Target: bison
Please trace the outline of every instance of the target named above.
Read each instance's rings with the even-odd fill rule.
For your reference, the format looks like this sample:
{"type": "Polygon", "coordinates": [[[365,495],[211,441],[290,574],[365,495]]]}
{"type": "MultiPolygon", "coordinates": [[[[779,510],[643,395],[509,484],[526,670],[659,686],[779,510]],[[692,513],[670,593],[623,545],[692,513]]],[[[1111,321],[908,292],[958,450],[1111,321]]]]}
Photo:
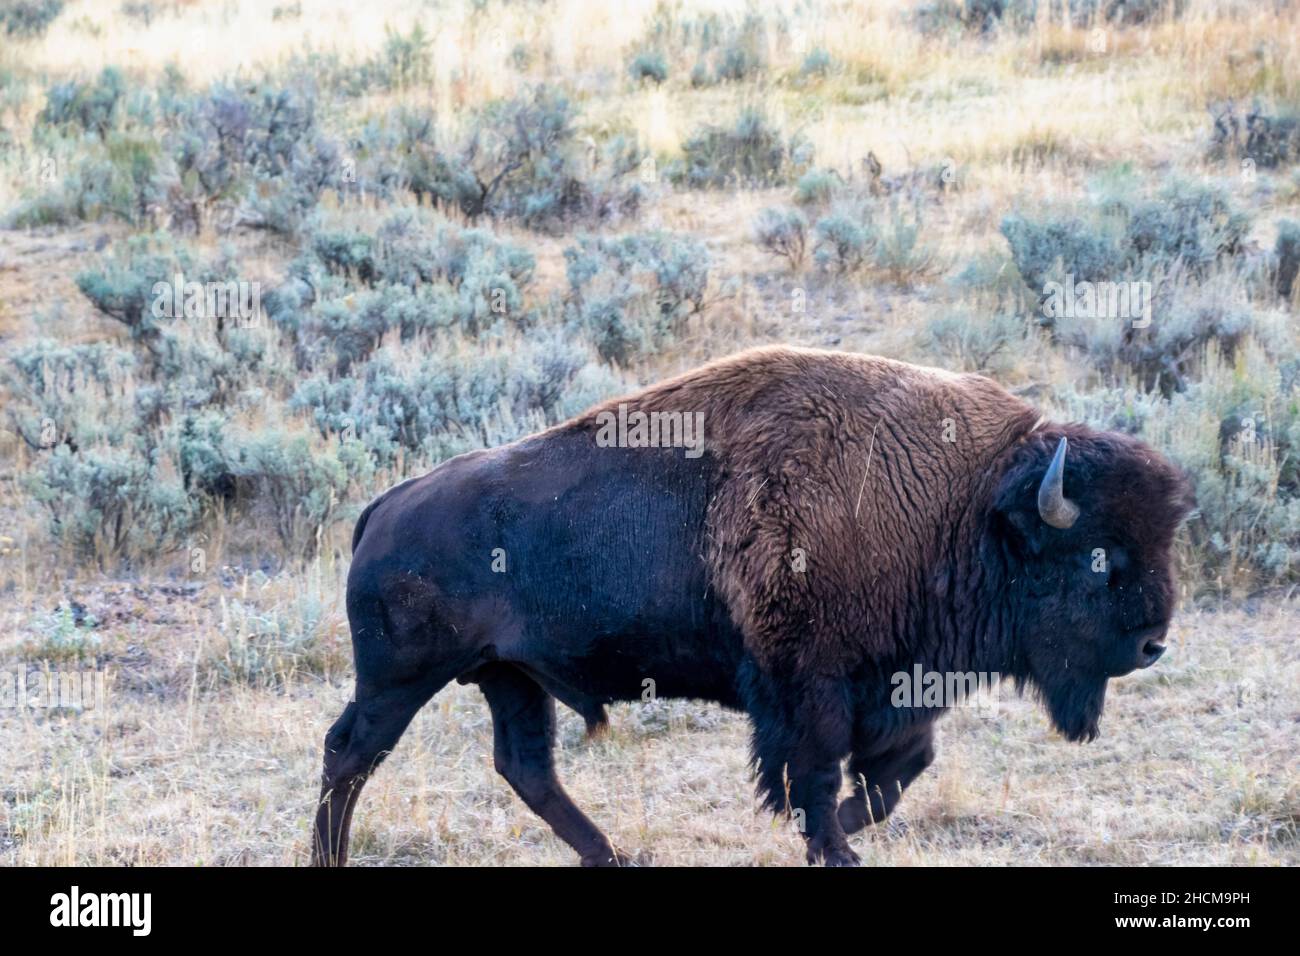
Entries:
{"type": "Polygon", "coordinates": [[[396,743],[417,710],[451,680],[478,684],[492,710],[495,768],[587,865],[617,865],[628,860],[563,791],[553,763],[556,699],[599,726],[606,702],[642,699],[643,692],[711,701],[749,714],[758,791],[766,808],[799,814],[809,863],[856,864],[846,835],[887,817],[905,789],[933,760],[933,723],[946,707],[891,701],[891,675],[913,671],[993,673],[1035,692],[1062,736],[1080,742],[1096,736],[1108,681],[1159,659],[1175,602],[1170,543],[1194,502],[1185,476],[1161,455],[1131,436],[1052,422],[987,378],[847,353],[772,346],[746,351],[589,410],[579,417],[505,446],[461,455],[384,493],[364,510],[355,529],[346,600],[356,663],[355,696],[325,737],[323,785],[313,835],[313,862],[340,865],[346,860],[349,824],[362,784],[396,743]],[[853,791],[837,805],[846,760],[853,791]]]}

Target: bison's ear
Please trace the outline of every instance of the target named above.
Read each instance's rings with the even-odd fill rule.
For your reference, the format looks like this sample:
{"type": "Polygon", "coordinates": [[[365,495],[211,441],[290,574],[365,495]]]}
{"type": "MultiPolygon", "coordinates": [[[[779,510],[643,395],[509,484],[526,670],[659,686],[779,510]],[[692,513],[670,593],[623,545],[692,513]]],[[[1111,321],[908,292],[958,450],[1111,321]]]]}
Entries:
{"type": "Polygon", "coordinates": [[[1036,506],[1032,504],[1028,507],[1016,505],[996,508],[993,517],[993,530],[1003,547],[1022,560],[1040,555],[1048,544],[1048,533],[1052,531],[1039,517],[1036,506]]]}
{"type": "Polygon", "coordinates": [[[1048,525],[1040,514],[1038,494],[1043,474],[1043,466],[1032,462],[1017,464],[1003,481],[995,500],[991,522],[992,530],[1001,545],[1017,557],[1023,559],[1036,557],[1042,553],[1050,542],[1052,535],[1060,536],[1060,531],[1048,525]]]}
{"type": "Polygon", "coordinates": [[[1024,556],[1035,556],[1040,554],[1074,525],[1080,515],[1080,507],[1064,495],[1064,486],[1068,441],[1063,435],[1049,453],[1044,445],[1035,447],[1029,455],[1014,465],[1005,476],[996,495],[994,510],[994,526],[1010,546],[1024,556]]]}

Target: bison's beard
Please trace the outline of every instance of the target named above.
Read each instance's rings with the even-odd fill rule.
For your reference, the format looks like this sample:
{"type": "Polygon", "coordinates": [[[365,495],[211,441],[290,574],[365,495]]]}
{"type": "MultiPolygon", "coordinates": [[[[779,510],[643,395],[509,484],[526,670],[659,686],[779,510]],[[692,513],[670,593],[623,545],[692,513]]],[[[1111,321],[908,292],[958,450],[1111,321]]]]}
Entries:
{"type": "Polygon", "coordinates": [[[1088,742],[1098,736],[1108,679],[1102,678],[1094,681],[1065,680],[1039,684],[1040,695],[1053,723],[1063,736],[1074,742],[1088,742]]]}

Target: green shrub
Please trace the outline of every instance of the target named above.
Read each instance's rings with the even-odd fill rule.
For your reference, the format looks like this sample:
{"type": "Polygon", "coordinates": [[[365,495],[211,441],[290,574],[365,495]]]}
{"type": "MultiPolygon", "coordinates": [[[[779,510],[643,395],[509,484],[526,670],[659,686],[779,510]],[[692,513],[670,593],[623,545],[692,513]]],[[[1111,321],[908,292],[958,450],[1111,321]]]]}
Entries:
{"type": "Polygon", "coordinates": [[[523,247],[497,239],[491,232],[479,229],[462,229],[443,222],[432,227],[411,211],[402,211],[387,217],[373,236],[357,231],[318,231],[312,238],[312,251],[319,262],[333,275],[349,277],[360,285],[401,284],[414,289],[422,283],[444,282],[458,289],[468,286],[486,298],[495,286],[508,287],[507,299],[518,301],[532,277],[536,258],[523,247]]]}
{"type": "Polygon", "coordinates": [[[162,4],[153,0],[125,0],[120,4],[120,9],[123,16],[147,28],[156,19],[162,14],[162,4]]]}
{"type": "Polygon", "coordinates": [[[800,69],[800,75],[804,77],[825,77],[834,69],[834,60],[824,48],[818,47],[808,53],[802,62],[800,69]]]}
{"type": "Polygon", "coordinates": [[[1026,315],[1038,307],[1041,293],[1032,293],[1020,276],[1008,251],[1004,248],[991,247],[975,253],[948,281],[948,295],[955,300],[971,296],[986,302],[997,303],[1000,307],[1008,304],[1026,315]]]}
{"type": "Polygon", "coordinates": [[[756,186],[782,185],[801,174],[811,161],[811,146],[800,135],[793,136],[787,141],[769,122],[762,111],[747,107],[730,127],[707,125],[695,131],[683,145],[684,160],[672,169],[673,179],[693,187],[756,186]]]}
{"type": "Polygon", "coordinates": [[[1247,116],[1247,135],[1243,154],[1263,168],[1274,168],[1297,161],[1300,157],[1300,116],[1294,113],[1272,116],[1261,114],[1258,109],[1247,116]]]}
{"type": "Polygon", "coordinates": [[[530,430],[559,421],[620,390],[620,383],[604,368],[593,363],[585,349],[557,337],[547,336],[491,350],[455,346],[456,340],[436,340],[437,352],[417,354],[390,347],[380,351],[350,377],[313,376],[299,385],[289,406],[309,414],[322,437],[355,440],[380,467],[393,467],[404,453],[429,464],[471,448],[521,437],[530,430]]]}
{"type": "Polygon", "coordinates": [[[1050,216],[1036,220],[1015,214],[1003,218],[1000,231],[1006,239],[1016,266],[1027,286],[1037,294],[1042,295],[1048,282],[1063,282],[1068,274],[1087,281],[1102,281],[1120,277],[1128,260],[1122,237],[1104,217],[1094,225],[1076,216],[1050,216]]]}
{"type": "Polygon", "coordinates": [[[379,63],[371,69],[371,73],[382,87],[388,89],[403,89],[430,81],[432,74],[432,57],[431,42],[420,24],[416,23],[407,35],[385,26],[385,42],[379,63]]]}
{"type": "Polygon", "coordinates": [[[480,188],[479,211],[519,220],[531,228],[554,229],[579,221],[600,221],[638,213],[642,195],[641,184],[632,178],[644,157],[631,138],[616,136],[607,141],[597,157],[592,175],[586,175],[587,148],[579,139],[575,125],[576,113],[565,95],[549,87],[540,86],[518,97],[489,104],[481,114],[464,153],[466,164],[474,170],[480,188]]]}
{"type": "MultiPolygon", "coordinates": [[[[232,599],[222,605],[221,642],[199,665],[203,676],[222,682],[264,689],[285,688],[301,676],[325,677],[345,667],[348,658],[346,641],[338,632],[347,630],[327,590],[311,580],[307,586],[295,582],[296,591],[285,601],[265,601],[232,599]]],[[[275,580],[263,578],[262,589],[268,590],[275,580]]]]}
{"type": "MultiPolygon", "coordinates": [[[[417,21],[405,32],[385,24],[383,45],[369,57],[359,62],[334,50],[306,50],[293,53],[279,73],[293,84],[309,83],[320,90],[342,98],[358,98],[376,91],[405,91],[431,83],[433,73],[432,38],[417,21]]],[[[298,18],[301,14],[301,4],[283,7],[281,17],[276,17],[273,10],[273,19],[298,18]]]]}
{"type": "Polygon", "coordinates": [[[958,34],[965,32],[984,33],[993,30],[1001,23],[1011,4],[1004,0],[930,0],[917,6],[912,15],[913,25],[925,35],[958,34]]]}
{"type": "Polygon", "coordinates": [[[127,447],[78,449],[75,453],[65,443],[44,454],[26,482],[33,497],[46,511],[52,540],[71,549],[79,560],[90,561],[103,568],[114,562],[131,563],[155,558],[161,553],[178,547],[192,527],[197,514],[179,479],[157,463],[127,447]]]}
{"type": "Polygon", "coordinates": [[[63,181],[54,188],[26,200],[11,210],[7,218],[9,225],[21,228],[49,224],[64,224],[75,221],[96,222],[111,217],[136,226],[148,226],[160,196],[156,175],[159,163],[160,151],[156,141],[146,134],[110,131],[104,142],[88,147],[73,163],[63,181]]]}
{"type": "Polygon", "coordinates": [[[421,295],[399,286],[384,286],[343,298],[320,301],[303,321],[301,328],[308,354],[326,349],[334,356],[333,368],[337,374],[347,374],[353,365],[367,359],[391,328],[404,326],[410,329],[432,327],[437,321],[437,306],[432,295],[421,295]]]}
{"type": "MultiPolygon", "coordinates": [[[[82,271],[75,276],[77,287],[99,313],[122,324],[126,329],[133,344],[143,348],[148,361],[144,370],[148,374],[174,375],[181,371],[174,365],[180,342],[175,332],[185,315],[175,315],[173,291],[178,274],[187,285],[192,282],[202,284],[227,282],[234,265],[228,262],[197,264],[185,249],[165,233],[132,235],[104,257],[99,267],[82,271]]],[[[226,320],[223,315],[208,315],[209,303],[206,293],[199,303],[182,290],[182,308],[188,312],[197,305],[202,314],[188,316],[214,327],[226,320]]]]}
{"type": "Polygon", "coordinates": [[[226,406],[237,401],[256,402],[258,396],[267,385],[279,390],[290,372],[280,364],[270,330],[260,328],[230,329],[223,336],[208,319],[183,319],[167,332],[153,376],[166,401],[184,408],[199,408],[211,405],[226,406]]]}
{"type": "Polygon", "coordinates": [[[638,357],[658,351],[682,331],[689,318],[702,310],[708,283],[709,259],[705,247],[697,241],[660,232],[609,239],[584,238],[564,251],[570,291],[566,306],[569,324],[590,338],[602,358],[625,366],[638,357]]]}
{"type": "Polygon", "coordinates": [[[106,257],[101,268],[83,271],[76,276],[77,287],[101,314],[125,326],[133,342],[141,343],[156,353],[164,321],[154,314],[155,288],[160,283],[170,286],[178,272],[198,281],[192,260],[163,234],[130,237],[118,250],[106,257]]]}
{"type": "Polygon", "coordinates": [[[222,464],[235,481],[239,498],[251,512],[276,534],[285,553],[294,558],[308,559],[316,553],[322,533],[334,517],[353,481],[352,471],[361,466],[362,460],[344,455],[343,448],[316,450],[305,434],[268,429],[256,432],[232,431],[225,436],[222,452],[222,464]]]}
{"type": "Polygon", "coordinates": [[[1300,270],[1300,223],[1290,220],[1282,220],[1278,226],[1278,233],[1275,244],[1274,253],[1276,264],[1275,287],[1279,295],[1285,299],[1291,299],[1297,275],[1300,270]]]}
{"type": "Polygon", "coordinates": [[[66,195],[75,196],[78,218],[87,221],[96,221],[109,214],[133,225],[149,225],[153,209],[161,198],[158,176],[160,161],[160,150],[154,138],[146,134],[114,133],[108,135],[101,158],[84,160],[64,187],[66,195]]]}
{"type": "Polygon", "coordinates": [[[1033,219],[1014,214],[1003,219],[1001,229],[1020,273],[1031,290],[1042,294],[1048,282],[1063,283],[1068,274],[1077,282],[1135,280],[1159,271],[1185,269],[1200,277],[1217,263],[1238,255],[1251,224],[1249,216],[1233,208],[1221,188],[1175,181],[1162,190],[1156,199],[1133,203],[1119,196],[1108,195],[1084,215],[1051,215],[1033,219]]]}
{"type": "Polygon", "coordinates": [[[794,270],[800,269],[807,251],[808,223],[802,212],[793,208],[768,207],[761,211],[754,225],[755,239],[761,247],[773,254],[786,258],[794,270]]]}
{"type": "Polygon", "coordinates": [[[1262,168],[1275,168],[1300,160],[1300,116],[1292,109],[1269,116],[1257,102],[1243,119],[1239,118],[1235,104],[1229,102],[1212,109],[1213,131],[1208,157],[1214,160],[1247,160],[1262,168]]]}
{"type": "Polygon", "coordinates": [[[1129,261],[1133,263],[1150,262],[1163,263],[1177,260],[1199,274],[1221,258],[1237,254],[1252,223],[1249,216],[1232,208],[1224,191],[1218,188],[1174,181],[1161,192],[1157,200],[1140,204],[1133,209],[1128,221],[1126,235],[1129,261]]]}
{"type": "Polygon", "coordinates": [[[147,93],[128,98],[120,72],[109,67],[95,83],[70,82],[52,87],[45,107],[37,121],[34,136],[48,158],[67,170],[60,181],[46,184],[36,193],[29,193],[3,216],[6,226],[22,228],[115,218],[136,226],[149,225],[163,199],[161,181],[166,158],[153,128],[153,108],[147,93]]]}
{"type": "Polygon", "coordinates": [[[715,79],[720,82],[744,82],[758,78],[767,69],[766,44],[766,25],[762,16],[749,13],[716,54],[714,73],[715,79]]]}
{"type": "Polygon", "coordinates": [[[291,235],[299,229],[326,189],[342,188],[343,163],[338,144],[323,132],[318,122],[315,92],[309,86],[279,87],[267,83],[233,86],[219,84],[176,105],[177,113],[165,141],[174,170],[166,188],[173,222],[198,228],[203,222],[214,221],[227,231],[243,225],[291,235]]]}
{"type": "Polygon", "coordinates": [[[633,79],[638,82],[649,80],[660,86],[668,78],[668,69],[667,62],[663,55],[656,51],[644,51],[634,56],[629,66],[629,72],[633,79]]]}
{"type": "Polygon", "coordinates": [[[107,67],[94,82],[71,81],[51,87],[37,126],[38,137],[81,132],[94,134],[102,145],[83,150],[58,191],[28,199],[7,217],[11,226],[98,219],[110,214],[136,225],[147,224],[157,210],[164,210],[174,228],[197,230],[209,222],[226,232],[244,226],[289,234],[298,230],[326,190],[343,188],[345,168],[338,143],[323,132],[317,121],[315,93],[310,86],[279,87],[268,83],[215,85],[203,93],[189,94],[173,75],[165,76],[157,91],[129,90],[119,69],[107,67]]]}
{"type": "Polygon", "coordinates": [[[920,333],[918,346],[944,368],[999,376],[1007,374],[1014,367],[1024,350],[1028,334],[1028,326],[1024,319],[1008,312],[998,312],[988,315],[976,314],[964,311],[952,311],[929,320],[920,333]]]}
{"type": "Polygon", "coordinates": [[[462,148],[443,145],[435,114],[430,108],[403,104],[381,117],[372,119],[349,140],[349,153],[355,164],[355,191],[390,199],[409,189],[421,203],[426,202],[473,217],[485,213],[484,189],[462,148]]]}
{"type": "Polygon", "coordinates": [[[78,662],[94,659],[102,644],[102,637],[96,631],[100,623],[93,614],[86,612],[83,607],[68,601],[60,601],[54,609],[32,615],[28,628],[30,636],[22,643],[22,649],[27,658],[47,662],[78,662]]]}
{"type": "Polygon", "coordinates": [[[126,405],[131,377],[137,365],[134,353],[103,342],[64,345],[49,339],[41,339],[10,352],[7,364],[0,369],[0,382],[9,393],[4,409],[14,431],[31,448],[49,448],[63,441],[78,447],[105,442],[119,443],[130,440],[135,422],[131,407],[126,405]],[[106,405],[108,414],[102,417],[94,414],[106,405]]]}
{"type": "Polygon", "coordinates": [[[1250,227],[1250,217],[1232,207],[1222,189],[1173,181],[1152,200],[1129,200],[1122,182],[1103,183],[1085,214],[1031,219],[1016,215],[1006,217],[1001,225],[1018,270],[1039,305],[1042,323],[1053,328],[1055,341],[1081,349],[1108,381],[1134,376],[1143,388],[1168,393],[1186,388],[1207,342],[1214,340],[1229,358],[1247,335],[1275,350],[1279,342],[1276,318],[1253,307],[1248,299],[1267,274],[1240,254],[1250,227]],[[1142,300],[1143,315],[1135,315],[1134,293],[1142,300]],[[1127,299],[1128,312],[1111,315],[1127,299]],[[1074,288],[1074,304],[1061,298],[1074,288]],[[1124,299],[1112,299],[1111,292],[1120,292],[1124,299]],[[1103,289],[1096,283],[1115,283],[1103,289]]]}
{"type": "Polygon", "coordinates": [[[930,272],[935,264],[935,254],[931,246],[922,239],[923,226],[919,202],[911,204],[910,212],[899,200],[893,200],[889,213],[877,228],[872,265],[895,282],[906,285],[930,272]]]}
{"type": "Polygon", "coordinates": [[[756,12],[748,12],[741,16],[712,12],[684,16],[681,11],[662,4],[655,11],[640,46],[681,62],[693,63],[690,81],[695,88],[723,82],[746,82],[758,79],[767,69],[767,25],[765,16],[756,12]]]}
{"type": "Polygon", "coordinates": [[[39,125],[69,128],[97,135],[102,139],[119,124],[126,87],[125,79],[120,69],[106,66],[94,82],[73,80],[53,85],[47,92],[46,104],[36,120],[39,125]]]}
{"type": "Polygon", "coordinates": [[[1028,30],[1038,19],[1040,5],[1046,7],[1049,18],[1054,22],[1061,22],[1067,11],[1074,24],[1109,23],[1116,25],[1133,25],[1151,22],[1167,15],[1179,17],[1186,8],[1186,0],[1055,0],[930,0],[917,6],[911,19],[916,28],[927,35],[971,33],[989,33],[998,29],[1028,30]]]}
{"type": "Polygon", "coordinates": [[[224,437],[226,416],[223,411],[214,411],[186,413],[174,428],[178,462],[182,483],[189,494],[224,503],[233,503],[237,492],[235,476],[226,464],[224,437]]]}
{"type": "Polygon", "coordinates": [[[40,37],[64,8],[64,0],[7,0],[0,8],[0,22],[6,35],[13,37],[40,37]]]}
{"type": "Polygon", "coordinates": [[[467,150],[470,164],[481,168],[478,173],[484,209],[510,207],[515,214],[521,213],[521,200],[533,192],[537,183],[549,179],[557,172],[555,164],[576,139],[576,114],[568,98],[554,87],[538,86],[523,96],[491,102],[479,115],[467,150]]]}
{"type": "Polygon", "coordinates": [[[795,187],[795,201],[802,205],[824,205],[830,202],[836,193],[845,184],[836,170],[817,168],[804,173],[798,180],[795,187]]]}
{"type": "Polygon", "coordinates": [[[1176,274],[1158,282],[1149,320],[1132,321],[1097,310],[1092,316],[1077,309],[1075,316],[1059,316],[1053,319],[1057,340],[1081,350],[1109,381],[1122,381],[1132,375],[1144,390],[1156,390],[1165,395],[1186,389],[1197,373],[1207,345],[1212,341],[1224,359],[1231,359],[1248,339],[1275,355],[1287,351],[1284,316],[1255,308],[1234,272],[1226,272],[1198,284],[1176,274]]]}
{"type": "Polygon", "coordinates": [[[375,237],[357,230],[345,231],[320,231],[311,237],[311,252],[330,274],[348,277],[355,284],[371,286],[381,279],[380,268],[376,261],[377,245],[375,237]]]}
{"type": "Polygon", "coordinates": [[[313,260],[305,265],[308,287],[314,286],[322,293],[306,309],[300,293],[289,298],[287,286],[268,299],[268,315],[294,335],[300,367],[315,367],[327,356],[333,356],[335,372],[343,374],[355,363],[366,360],[388,332],[397,329],[403,342],[420,333],[454,330],[475,338],[510,327],[524,328],[534,319],[524,300],[536,263],[531,253],[521,247],[501,241],[485,230],[459,228],[445,223],[430,228],[411,213],[398,212],[386,220],[373,236],[358,232],[317,232],[312,241],[313,260]],[[314,267],[337,280],[334,287],[311,276],[314,267]]]}
{"type": "Polygon", "coordinates": [[[854,207],[847,206],[817,220],[814,226],[814,259],[821,268],[845,274],[855,271],[864,265],[877,240],[875,226],[865,205],[854,207]]]}
{"type": "Polygon", "coordinates": [[[444,209],[454,209],[472,219],[485,215],[518,220],[530,228],[553,232],[579,221],[596,222],[637,215],[644,190],[635,175],[645,155],[630,136],[610,135],[599,145],[578,135],[577,112],[563,92],[541,84],[511,98],[493,101],[477,112],[460,140],[439,133],[434,115],[427,109],[402,108],[368,124],[353,141],[359,187],[385,196],[406,188],[444,209]]]}
{"type": "Polygon", "coordinates": [[[100,267],[77,274],[76,285],[101,314],[123,324],[139,353],[141,377],[159,384],[165,401],[192,407],[229,401],[257,381],[265,383],[288,374],[277,352],[271,330],[261,327],[261,312],[246,313],[257,304],[251,282],[240,286],[236,264],[227,257],[196,264],[187,251],[164,234],[132,236],[105,258],[100,267]],[[176,312],[176,277],[184,282],[176,312]]]}

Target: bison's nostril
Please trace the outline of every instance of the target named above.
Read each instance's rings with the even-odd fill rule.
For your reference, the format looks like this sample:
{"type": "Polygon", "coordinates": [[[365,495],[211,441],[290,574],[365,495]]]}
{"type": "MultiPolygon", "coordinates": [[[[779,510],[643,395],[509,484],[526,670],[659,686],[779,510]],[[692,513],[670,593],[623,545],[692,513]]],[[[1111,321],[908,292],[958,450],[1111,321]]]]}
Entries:
{"type": "Polygon", "coordinates": [[[1160,642],[1152,640],[1145,642],[1142,648],[1143,661],[1141,666],[1149,666],[1157,661],[1166,649],[1166,645],[1160,642]]]}

